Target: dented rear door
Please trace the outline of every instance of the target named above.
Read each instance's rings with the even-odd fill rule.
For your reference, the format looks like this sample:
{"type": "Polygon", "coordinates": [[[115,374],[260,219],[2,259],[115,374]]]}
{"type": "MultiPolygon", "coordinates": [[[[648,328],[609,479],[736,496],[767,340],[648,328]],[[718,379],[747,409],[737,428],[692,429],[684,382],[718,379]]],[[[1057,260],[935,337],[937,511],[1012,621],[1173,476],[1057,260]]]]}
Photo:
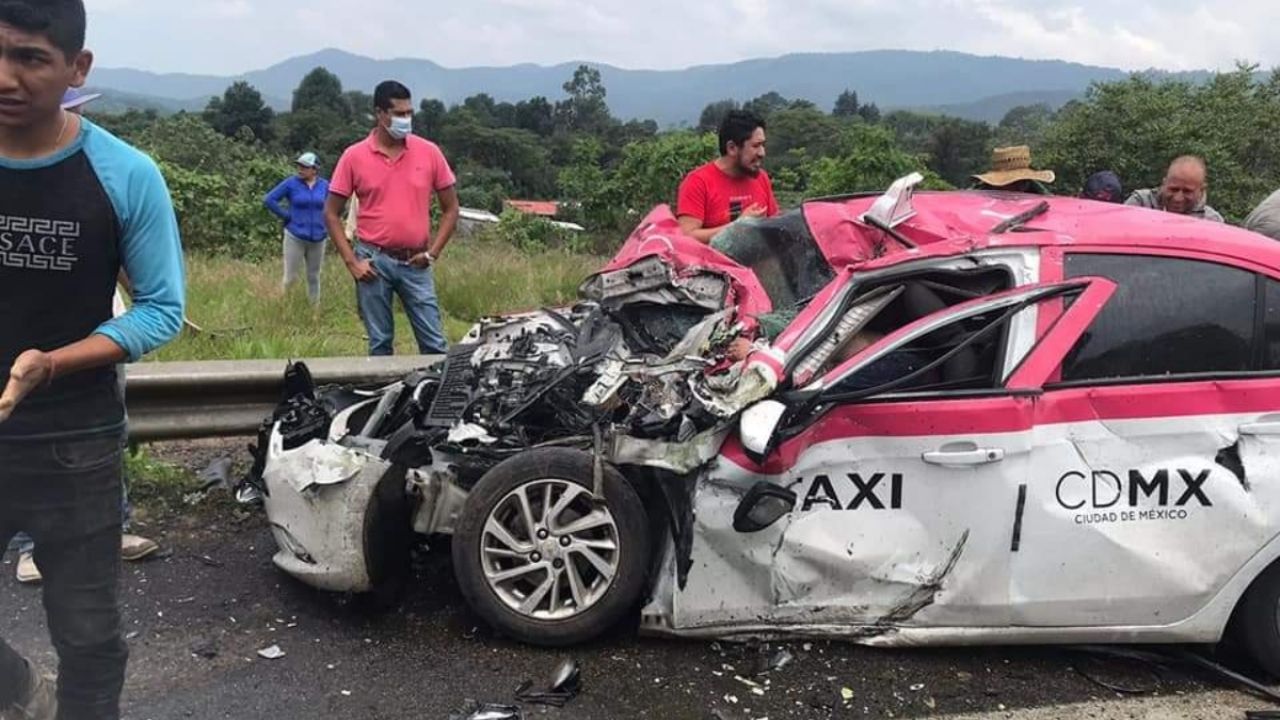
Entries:
{"type": "Polygon", "coordinates": [[[1065,275],[1103,275],[1117,282],[1118,291],[1090,326],[1056,359],[1039,359],[1060,366],[1036,408],[1035,439],[1011,590],[1015,625],[1066,627],[1173,625],[1202,610],[1237,572],[1276,534],[1275,514],[1280,493],[1280,383],[1260,361],[1260,284],[1266,280],[1250,271],[1197,258],[1080,252],[1066,254],[1065,275]]]}

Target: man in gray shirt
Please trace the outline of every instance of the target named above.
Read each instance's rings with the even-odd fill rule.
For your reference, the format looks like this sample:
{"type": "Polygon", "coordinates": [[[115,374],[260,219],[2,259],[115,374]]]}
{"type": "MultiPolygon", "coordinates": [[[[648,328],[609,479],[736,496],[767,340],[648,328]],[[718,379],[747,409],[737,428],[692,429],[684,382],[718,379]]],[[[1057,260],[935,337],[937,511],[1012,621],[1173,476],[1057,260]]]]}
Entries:
{"type": "Polygon", "coordinates": [[[1246,229],[1260,233],[1276,240],[1280,240],[1280,190],[1277,190],[1265,199],[1247,218],[1244,225],[1246,229]]]}
{"type": "Polygon", "coordinates": [[[1182,156],[1172,162],[1160,187],[1135,191],[1126,201],[1126,205],[1137,206],[1191,216],[1216,222],[1224,222],[1223,216],[1205,203],[1207,187],[1207,166],[1202,158],[1195,156],[1182,156]]]}

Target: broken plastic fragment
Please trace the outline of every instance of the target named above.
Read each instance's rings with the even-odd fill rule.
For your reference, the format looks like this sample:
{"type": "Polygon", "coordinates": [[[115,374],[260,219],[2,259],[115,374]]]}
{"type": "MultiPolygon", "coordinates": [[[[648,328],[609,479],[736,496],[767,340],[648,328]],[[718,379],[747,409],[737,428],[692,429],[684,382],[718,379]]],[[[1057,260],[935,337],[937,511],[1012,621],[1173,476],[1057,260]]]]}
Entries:
{"type": "Polygon", "coordinates": [[[556,669],[549,679],[545,689],[533,690],[533,681],[526,681],[517,688],[515,695],[516,699],[521,702],[562,707],[579,694],[581,683],[581,670],[577,660],[565,659],[556,669]]]}
{"type": "Polygon", "coordinates": [[[201,483],[199,491],[206,492],[215,487],[228,487],[232,486],[231,475],[233,461],[231,457],[225,456],[212,461],[204,470],[199,473],[198,478],[201,483]]]}
{"type": "Polygon", "coordinates": [[[467,699],[461,709],[449,715],[449,720],[523,720],[523,715],[521,710],[518,706],[487,703],[480,703],[471,699],[467,699]]]}
{"type": "Polygon", "coordinates": [[[763,668],[757,671],[757,675],[764,674],[782,669],[792,662],[794,656],[789,650],[782,648],[766,657],[763,664],[763,668]]]}
{"type": "Polygon", "coordinates": [[[914,172],[893,182],[885,193],[876,199],[871,208],[862,218],[863,223],[869,217],[877,220],[889,227],[895,227],[915,216],[916,212],[912,204],[912,198],[915,187],[925,179],[919,172],[914,172]]]}
{"type": "Polygon", "coordinates": [[[275,660],[285,657],[286,653],[277,645],[271,645],[273,646],[258,650],[257,654],[261,657],[268,660],[275,660]]]}
{"type": "Polygon", "coordinates": [[[498,441],[491,435],[484,428],[476,424],[466,423],[457,423],[450,430],[446,441],[452,444],[461,444],[472,441],[484,444],[492,444],[498,441]]]}

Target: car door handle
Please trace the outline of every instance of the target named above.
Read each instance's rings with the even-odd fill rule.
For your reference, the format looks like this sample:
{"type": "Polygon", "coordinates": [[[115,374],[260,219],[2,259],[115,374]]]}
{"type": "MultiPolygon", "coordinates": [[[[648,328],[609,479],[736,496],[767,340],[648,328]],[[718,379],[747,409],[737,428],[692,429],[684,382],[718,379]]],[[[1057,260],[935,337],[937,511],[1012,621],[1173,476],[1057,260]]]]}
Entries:
{"type": "Polygon", "coordinates": [[[1005,450],[998,448],[980,448],[970,445],[962,449],[943,448],[938,450],[924,453],[922,457],[926,463],[944,466],[974,466],[994,463],[1002,461],[1005,456],[1005,450]]]}
{"type": "Polygon", "coordinates": [[[1266,421],[1262,422],[1241,425],[1238,429],[1239,433],[1243,435],[1258,436],[1280,436],[1280,421],[1266,421]]]}

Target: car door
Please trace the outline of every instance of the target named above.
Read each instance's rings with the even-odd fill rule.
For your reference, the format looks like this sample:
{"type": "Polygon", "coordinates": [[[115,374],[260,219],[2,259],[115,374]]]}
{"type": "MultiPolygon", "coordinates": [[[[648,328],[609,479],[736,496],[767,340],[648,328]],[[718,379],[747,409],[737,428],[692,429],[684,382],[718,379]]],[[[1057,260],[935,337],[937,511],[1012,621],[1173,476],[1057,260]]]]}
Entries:
{"type": "Polygon", "coordinates": [[[1037,405],[1027,500],[1021,523],[1021,546],[1014,559],[1011,601],[1015,625],[1068,627],[1173,625],[1203,609],[1274,536],[1280,487],[1280,381],[1261,341],[1263,291],[1276,284],[1254,272],[1200,257],[1122,254],[1081,249],[1065,254],[1064,275],[1104,275],[1119,284],[1115,297],[1064,357],[1037,405]]]}
{"type": "MultiPolygon", "coordinates": [[[[1011,533],[1019,489],[1028,473],[1036,392],[1007,390],[1004,383],[1023,358],[1008,358],[1010,347],[1025,353],[1036,345],[1009,329],[1030,327],[1032,333],[1048,332],[1022,320],[1065,294],[1108,293],[1110,283],[1084,281],[1029,286],[948,308],[903,327],[848,359],[787,399],[797,416],[781,442],[766,458],[753,460],[732,438],[710,471],[699,480],[694,499],[694,528],[687,571],[674,600],[675,624],[683,630],[731,626],[745,628],[828,627],[833,632],[880,632],[897,625],[991,626],[1007,620],[1011,533]],[[747,488],[762,480],[793,489],[798,499],[793,511],[774,525],[754,534],[734,531],[732,518],[747,488]],[[969,365],[971,380],[962,389],[935,382],[930,367],[941,359],[941,367],[981,342],[978,366],[969,365]],[[887,387],[881,381],[887,360],[933,351],[887,387]],[[952,338],[949,346],[936,347],[938,337],[952,338]]],[[[1092,305],[1078,303],[1076,315],[1092,305]]]]}

